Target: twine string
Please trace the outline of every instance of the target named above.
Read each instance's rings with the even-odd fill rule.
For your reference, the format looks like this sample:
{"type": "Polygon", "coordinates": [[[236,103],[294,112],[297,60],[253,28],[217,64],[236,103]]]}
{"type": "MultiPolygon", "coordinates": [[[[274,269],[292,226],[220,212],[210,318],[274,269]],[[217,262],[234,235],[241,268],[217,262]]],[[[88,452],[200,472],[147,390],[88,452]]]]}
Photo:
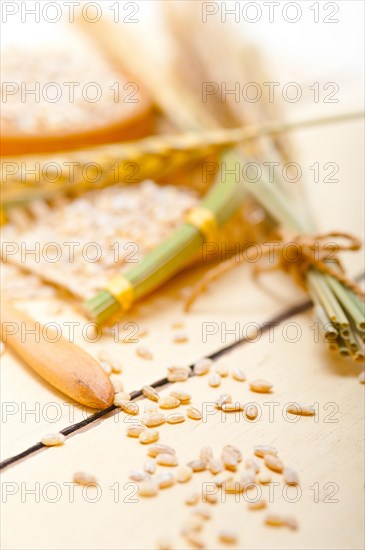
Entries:
{"type": "MultiPolygon", "coordinates": [[[[330,232],[322,234],[291,234],[281,229],[278,233],[278,240],[272,242],[273,246],[264,250],[260,259],[260,263],[269,257],[270,265],[257,265],[253,272],[256,277],[262,273],[280,269],[292,276],[296,283],[303,288],[307,290],[306,275],[308,269],[313,268],[323,273],[333,277],[364,301],[365,295],[361,288],[347,275],[338,257],[339,252],[360,250],[362,246],[360,239],[350,233],[340,232],[330,232]],[[295,247],[296,252],[294,257],[289,254],[290,246],[295,247]]],[[[246,260],[241,254],[237,254],[228,260],[209,270],[192,290],[185,303],[185,311],[189,311],[192,305],[207,288],[210,283],[246,260]]]]}

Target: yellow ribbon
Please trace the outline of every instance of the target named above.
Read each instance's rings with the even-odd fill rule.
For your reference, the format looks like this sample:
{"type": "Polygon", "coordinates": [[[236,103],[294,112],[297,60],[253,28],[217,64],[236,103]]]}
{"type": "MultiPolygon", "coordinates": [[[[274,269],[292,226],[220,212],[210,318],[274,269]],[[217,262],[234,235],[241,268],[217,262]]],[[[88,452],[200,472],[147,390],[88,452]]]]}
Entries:
{"type": "Polygon", "coordinates": [[[185,218],[185,223],[192,225],[198,229],[204,238],[205,242],[217,242],[219,238],[219,234],[218,227],[214,214],[209,210],[203,207],[195,207],[188,212],[185,218]]]}
{"type": "Polygon", "coordinates": [[[121,276],[116,276],[108,282],[106,289],[118,302],[123,310],[126,311],[130,309],[134,301],[134,289],[132,285],[129,280],[125,277],[121,276]]]}

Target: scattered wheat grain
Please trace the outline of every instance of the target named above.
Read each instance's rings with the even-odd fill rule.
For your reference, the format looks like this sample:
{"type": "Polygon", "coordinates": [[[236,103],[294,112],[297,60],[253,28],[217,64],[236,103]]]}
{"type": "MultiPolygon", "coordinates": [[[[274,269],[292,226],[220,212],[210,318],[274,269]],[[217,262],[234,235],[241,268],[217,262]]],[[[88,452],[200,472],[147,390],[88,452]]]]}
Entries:
{"type": "Polygon", "coordinates": [[[208,463],[207,467],[210,472],[214,475],[216,475],[224,470],[224,465],[221,459],[217,458],[212,458],[208,463]]]}
{"type": "Polygon", "coordinates": [[[221,383],[221,376],[216,372],[212,372],[209,376],[209,385],[212,387],[219,387],[221,383]]]}
{"type": "Polygon", "coordinates": [[[221,410],[226,413],[237,412],[241,411],[244,409],[244,405],[242,403],[238,402],[233,402],[231,403],[225,403],[221,406],[221,410]]]}
{"type": "Polygon", "coordinates": [[[161,453],[156,457],[156,461],[158,465],[172,467],[178,466],[178,460],[175,454],[161,453]]]}
{"type": "Polygon", "coordinates": [[[272,482],[272,477],[269,472],[267,472],[263,471],[265,472],[260,472],[257,477],[258,484],[259,483],[263,485],[266,485],[272,482]]]}
{"type": "Polygon", "coordinates": [[[155,388],[147,385],[142,387],[142,391],[144,396],[148,399],[152,400],[153,401],[158,401],[159,399],[159,395],[155,388]]]}
{"type": "Polygon", "coordinates": [[[138,346],[136,349],[136,354],[141,358],[147,360],[151,360],[153,359],[153,355],[151,351],[147,348],[143,346],[138,346]]]}
{"type": "Polygon", "coordinates": [[[193,506],[196,505],[199,499],[199,497],[198,493],[191,493],[191,494],[187,496],[185,500],[185,504],[189,506],[193,506]]]}
{"type": "Polygon", "coordinates": [[[159,398],[158,402],[158,406],[163,409],[170,409],[177,408],[180,404],[180,400],[175,397],[169,395],[167,396],[163,396],[159,398]]]}
{"type": "Polygon", "coordinates": [[[269,454],[264,455],[264,462],[267,467],[271,470],[278,473],[282,473],[284,469],[284,465],[283,463],[277,456],[269,454]]]}
{"type": "Polygon", "coordinates": [[[153,430],[147,429],[139,434],[139,439],[140,443],[144,444],[148,444],[156,442],[159,438],[159,433],[157,430],[153,430]]]}
{"type": "Polygon", "coordinates": [[[231,374],[233,379],[237,381],[242,381],[242,382],[246,380],[246,376],[242,369],[238,367],[236,367],[232,369],[231,374]]]}
{"type": "Polygon", "coordinates": [[[316,413],[314,407],[309,405],[303,404],[293,403],[289,405],[288,405],[287,409],[286,409],[288,413],[296,415],[305,416],[315,416],[316,413]]]}
{"type": "Polygon", "coordinates": [[[268,445],[259,445],[254,447],[254,454],[259,457],[263,458],[268,454],[273,455],[277,455],[277,450],[275,447],[268,445]]]}
{"type": "Polygon", "coordinates": [[[188,407],[186,412],[188,417],[195,420],[200,420],[202,419],[202,415],[200,411],[195,407],[192,406],[188,407]]]}
{"type": "Polygon", "coordinates": [[[261,379],[257,379],[249,384],[250,390],[257,393],[271,393],[271,392],[273,385],[270,383],[266,381],[261,379]]]}
{"type": "Polygon", "coordinates": [[[215,402],[218,409],[221,409],[224,404],[231,403],[232,401],[232,397],[230,394],[226,393],[222,394],[221,394],[217,400],[215,402]]]}
{"type": "Polygon", "coordinates": [[[129,426],[126,428],[126,432],[127,436],[137,438],[141,432],[145,431],[147,429],[146,426],[145,426],[141,424],[136,424],[129,426]]]}
{"type": "Polygon", "coordinates": [[[228,544],[237,544],[238,538],[237,533],[229,528],[226,528],[219,531],[218,537],[221,543],[228,544]]]}
{"type": "Polygon", "coordinates": [[[294,469],[290,468],[285,468],[283,474],[283,478],[286,484],[288,485],[295,486],[299,484],[299,477],[297,473],[294,469]]]}
{"type": "Polygon", "coordinates": [[[211,367],[213,363],[212,359],[206,358],[202,358],[194,364],[193,371],[194,375],[201,376],[206,374],[209,373],[211,367]]]}
{"type": "Polygon", "coordinates": [[[258,416],[259,412],[257,406],[253,404],[249,405],[244,407],[244,411],[246,416],[249,420],[255,420],[258,416]]]}
{"type": "Polygon", "coordinates": [[[140,496],[145,497],[151,497],[156,496],[159,492],[159,487],[158,483],[154,480],[150,479],[147,479],[142,482],[139,488],[138,492],[140,496]]]}
{"type": "Polygon", "coordinates": [[[48,434],[44,435],[41,439],[41,443],[46,446],[54,446],[63,444],[65,440],[66,439],[64,435],[60,433],[55,433],[51,434],[48,434]]]}
{"type": "Polygon", "coordinates": [[[156,465],[155,461],[151,460],[147,460],[144,465],[144,471],[152,475],[156,472],[156,465]]]}
{"type": "Polygon", "coordinates": [[[130,470],[129,477],[130,479],[136,482],[141,482],[145,480],[150,479],[151,476],[147,473],[143,471],[139,470],[132,470],[131,472],[130,470]]]}
{"type": "Polygon", "coordinates": [[[181,404],[188,404],[191,400],[191,396],[189,393],[181,391],[171,391],[169,395],[179,400],[181,404]]]}
{"type": "Polygon", "coordinates": [[[151,427],[155,427],[161,425],[165,422],[165,416],[163,413],[157,412],[150,412],[152,413],[147,413],[141,416],[140,422],[150,428],[151,427]]]}
{"type": "Polygon", "coordinates": [[[206,447],[202,447],[200,451],[200,459],[205,462],[207,463],[214,458],[213,457],[213,452],[211,447],[205,446],[206,447]]]}
{"type": "Polygon", "coordinates": [[[186,466],[181,466],[177,471],[176,476],[176,480],[180,483],[185,483],[189,481],[192,477],[193,470],[189,467],[191,466],[184,465],[186,466]]]}
{"type": "Polygon", "coordinates": [[[159,443],[158,443],[151,445],[148,449],[148,453],[147,453],[150,457],[155,458],[160,454],[164,453],[167,454],[176,454],[176,451],[171,447],[165,444],[159,443]]]}
{"type": "Polygon", "coordinates": [[[190,461],[187,465],[192,469],[193,472],[200,472],[206,470],[206,463],[203,461],[199,459],[198,459],[190,461]]]}
{"type": "Polygon", "coordinates": [[[257,500],[249,503],[248,505],[248,509],[251,510],[261,510],[267,507],[267,502],[265,499],[261,498],[257,500]]]}
{"type": "Polygon", "coordinates": [[[167,471],[163,471],[155,478],[157,483],[158,483],[159,488],[162,489],[172,486],[175,482],[175,477],[172,473],[167,471]]]}
{"type": "Polygon", "coordinates": [[[84,486],[96,486],[97,484],[96,478],[92,475],[85,472],[76,472],[73,477],[73,481],[78,484],[84,486]]]}

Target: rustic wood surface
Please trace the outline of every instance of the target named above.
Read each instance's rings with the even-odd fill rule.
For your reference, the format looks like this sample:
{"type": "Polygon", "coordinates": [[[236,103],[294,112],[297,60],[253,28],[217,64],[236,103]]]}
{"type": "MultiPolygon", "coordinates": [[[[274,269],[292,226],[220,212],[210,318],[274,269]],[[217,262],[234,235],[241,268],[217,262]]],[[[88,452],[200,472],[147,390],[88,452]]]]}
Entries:
{"type": "MultiPolygon", "coordinates": [[[[264,378],[275,384],[271,395],[250,393],[248,383],[225,378],[220,388],[210,388],[206,376],[192,378],[178,386],[191,392],[194,404],[206,410],[203,421],[186,420],[183,424],[160,426],[160,440],[175,447],[181,465],[198,456],[201,446],[210,445],[217,456],[223,445],[231,443],[240,447],[245,458],[252,458],[253,446],[260,444],[275,444],[284,463],[295,468],[300,476],[300,489],[286,489],[279,474],[273,474],[273,485],[261,489],[270,502],[266,511],[250,511],[247,507],[250,492],[236,500],[233,494],[209,507],[213,517],[206,522],[202,535],[207,548],[225,548],[217,539],[219,529],[232,526],[239,535],[238,547],[246,549],[363,549],[364,486],[363,465],[363,434],[364,388],[356,378],[363,367],[329,354],[322,342],[316,341],[312,311],[288,319],[275,329],[273,342],[268,332],[256,342],[240,346],[220,359],[229,366],[241,366],[249,379],[264,378]],[[257,402],[261,413],[257,422],[249,422],[241,415],[224,416],[208,406],[218,394],[228,391],[238,400],[257,402]],[[267,511],[295,517],[300,525],[297,531],[264,526],[264,518],[267,511]],[[316,403],[317,415],[311,418],[286,416],[285,407],[290,402],[316,403]],[[296,329],[301,331],[300,338],[294,343],[296,329]]],[[[165,489],[155,498],[143,499],[137,495],[135,483],[129,484],[128,471],[144,466],[147,448],[124,434],[129,418],[121,412],[113,413],[68,436],[64,445],[38,451],[8,467],[3,473],[2,548],[7,549],[155,549],[157,540],[164,535],[171,535],[175,548],[191,548],[181,536],[182,524],[192,511],[183,502],[192,491],[201,491],[202,482],[211,483],[213,476],[205,473],[195,474],[192,481],[165,489]],[[75,471],[86,470],[97,478],[100,487],[86,490],[71,483],[75,471]]],[[[94,344],[83,341],[80,328],[76,332],[76,341],[95,357],[100,349],[108,349],[124,366],[122,378],[128,392],[165,376],[167,365],[188,364],[234,341],[237,334],[228,334],[223,342],[224,328],[243,331],[249,322],[264,322],[307,297],[282,274],[274,273],[263,277],[260,285],[251,278],[247,267],[241,266],[217,282],[197,303],[188,315],[182,313],[181,290],[197,277],[199,270],[181,276],[162,291],[139,305],[128,320],[148,329],[148,334],[137,343],[115,343],[111,335],[94,344]],[[150,362],[136,356],[137,345],[147,346],[155,356],[150,362]],[[202,342],[202,325],[216,322],[217,333],[202,342]],[[173,333],[186,331],[190,340],[184,344],[173,344],[173,333]],[[185,329],[172,329],[171,324],[178,321],[185,323],[185,329]]],[[[336,160],[340,168],[339,183],[307,183],[308,193],[320,230],[344,230],[361,234],[363,229],[361,156],[363,135],[360,122],[338,126],[335,140],[333,128],[307,130],[296,137],[304,166],[336,160]]],[[[44,434],[57,431],[83,419],[90,413],[58,394],[6,349],[2,359],[2,459],[8,458],[37,443],[44,434]]],[[[39,301],[23,305],[39,321],[86,321],[67,304],[59,315],[49,314],[49,303],[39,301]]],[[[345,262],[352,274],[359,274],[363,268],[362,254],[345,256],[345,262]]],[[[161,388],[161,395],[166,394],[171,388],[161,388]]],[[[138,400],[141,409],[145,401],[138,400]]]]}

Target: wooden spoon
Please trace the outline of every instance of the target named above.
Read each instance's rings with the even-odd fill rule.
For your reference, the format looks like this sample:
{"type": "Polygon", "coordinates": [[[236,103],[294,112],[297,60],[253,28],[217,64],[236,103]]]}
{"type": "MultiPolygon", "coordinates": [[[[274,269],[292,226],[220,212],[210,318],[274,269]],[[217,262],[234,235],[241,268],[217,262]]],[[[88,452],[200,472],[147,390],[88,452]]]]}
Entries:
{"type": "Polygon", "coordinates": [[[77,345],[62,337],[55,342],[51,342],[52,337],[56,340],[56,330],[47,329],[47,333],[43,335],[42,326],[23,312],[16,309],[8,302],[3,300],[1,311],[1,339],[8,345],[41,377],[58,390],[79,403],[88,407],[98,409],[103,409],[112,405],[114,397],[114,390],[109,378],[98,362],[77,345]],[[36,330],[37,340],[35,335],[30,333],[31,330],[36,330]]]}

